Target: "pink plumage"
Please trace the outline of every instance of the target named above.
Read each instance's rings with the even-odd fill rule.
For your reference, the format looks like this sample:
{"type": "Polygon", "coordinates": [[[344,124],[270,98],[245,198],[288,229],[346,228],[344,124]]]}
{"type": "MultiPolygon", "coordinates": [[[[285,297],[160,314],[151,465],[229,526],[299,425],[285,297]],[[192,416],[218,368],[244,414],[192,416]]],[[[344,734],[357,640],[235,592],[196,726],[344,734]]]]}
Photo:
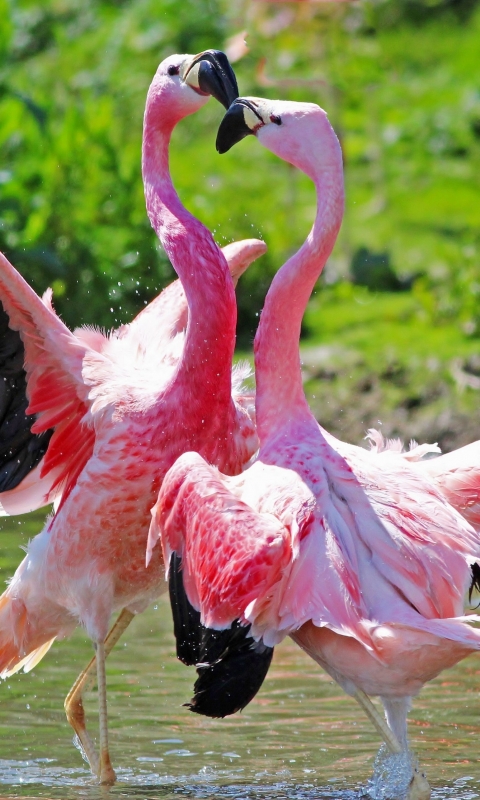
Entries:
{"type": "Polygon", "coordinates": [[[209,50],[199,56],[172,56],[160,64],[147,96],[143,142],[143,173],[148,214],[182,282],[171,285],[131,323],[108,336],[89,328],[71,333],[53,311],[49,294],[41,301],[6,259],[1,256],[0,295],[12,329],[19,331],[25,350],[29,413],[35,415],[34,433],[54,427],[46,454],[30,475],[0,498],[6,512],[20,513],[54,500],[58,508],[37,537],[29,544],[27,554],[0,600],[0,672],[5,676],[23,667],[31,669],[56,639],[69,634],[80,622],[97,646],[100,707],[100,765],[85,727],[80,695],[90,667],[82,675],[72,694],[75,708],[66,711],[80,736],[91,766],[103,783],[115,780],[108,755],[104,669],[105,645],[111,614],[118,609],[128,610],[127,622],[165,589],[160,549],[147,570],[144,557],[151,511],[166,470],[184,450],[195,449],[228,474],[238,473],[258,446],[249,397],[241,392],[242,369],[236,371],[232,397],[232,361],[235,339],[236,311],[234,287],[225,256],[229,257],[235,279],[266,247],[255,239],[229,246],[224,256],[207,229],[182,206],[170,179],[168,164],[169,140],[174,127],[183,117],[200,109],[208,99],[202,70],[219,72],[213,87],[226,87],[230,74],[223,55],[209,50]]]}
{"type": "Polygon", "coordinates": [[[450,504],[458,510],[476,530],[480,532],[480,441],[476,441],[452,452],[421,463],[419,467],[423,474],[430,476],[435,482],[450,504]]]}
{"type": "MultiPolygon", "coordinates": [[[[248,671],[244,644],[241,653],[242,676],[233,689],[234,659],[226,632],[232,626],[232,642],[238,640],[237,624],[245,624],[247,635],[271,648],[288,634],[365,707],[394,753],[407,748],[406,716],[411,696],[439,672],[480,647],[480,632],[470,624],[479,618],[464,616],[464,596],[471,580],[471,566],[480,556],[480,543],[474,529],[445,498],[447,482],[436,480],[412,458],[393,452],[369,452],[337,441],[319,427],[308,407],[302,385],[298,344],[303,313],[314,285],[333,246],[343,215],[343,178],[340,146],[325,113],[315,105],[242,97],[231,106],[219,130],[217,145],[222,152],[251,131],[265,147],[305,172],[315,183],[318,200],[316,220],[304,246],[279,270],[268,293],[255,340],[256,415],[260,446],[257,461],[236,478],[223,475],[197,454],[184,454],[167,473],[156,505],[149,537],[149,554],[160,536],[167,565],[172,553],[181,557],[183,587],[205,628],[200,643],[207,641],[208,629],[224,630],[225,653],[210,660],[204,645],[199,673],[192,710],[218,717],[245,705],[252,695],[240,685],[248,671]],[[228,698],[223,698],[220,712],[217,707],[222,657],[228,661],[228,698]],[[381,695],[389,723],[382,722],[366,694],[381,695]]],[[[422,776],[414,774],[410,797],[429,797],[429,788],[422,776]]]]}

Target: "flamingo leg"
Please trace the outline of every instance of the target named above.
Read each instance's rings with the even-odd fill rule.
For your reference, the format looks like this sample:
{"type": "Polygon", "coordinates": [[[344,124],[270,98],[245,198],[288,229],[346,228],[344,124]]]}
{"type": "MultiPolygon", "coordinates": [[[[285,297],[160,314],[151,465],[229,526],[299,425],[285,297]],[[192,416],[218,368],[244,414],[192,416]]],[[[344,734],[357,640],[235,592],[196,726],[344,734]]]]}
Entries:
{"type": "MultiPolygon", "coordinates": [[[[89,690],[94,683],[97,671],[97,656],[95,655],[86,667],[80,674],[67,695],[64,704],[67,720],[73,728],[79,740],[84,753],[94,774],[99,775],[99,761],[94,744],[86,728],[85,714],[82,699],[85,692],[89,690]]],[[[110,631],[104,643],[104,657],[106,658],[130,623],[135,615],[126,609],[123,609],[110,631]]]]}
{"type": "Polygon", "coordinates": [[[357,689],[353,696],[365,712],[384,741],[391,753],[396,754],[402,753],[403,749],[397,737],[370,699],[362,690],[357,689]]]}
{"type": "Polygon", "coordinates": [[[411,707],[411,700],[409,696],[396,698],[386,697],[380,698],[384,707],[386,719],[390,730],[394,732],[403,749],[408,750],[407,727],[407,715],[411,707]]]}
{"type": "Polygon", "coordinates": [[[100,784],[107,785],[113,785],[117,779],[111,763],[109,751],[108,738],[107,701],[105,663],[106,659],[104,642],[97,642],[96,647],[97,679],[98,693],[99,717],[100,760],[98,777],[100,784]]]}
{"type": "MultiPolygon", "coordinates": [[[[408,745],[406,737],[406,712],[408,711],[409,699],[392,703],[382,698],[390,721],[395,721],[396,734],[378,711],[368,696],[358,688],[354,696],[369,718],[392,754],[396,755],[408,752],[408,745]],[[404,742],[404,746],[400,743],[397,732],[404,742]],[[405,718],[403,723],[399,720],[403,713],[405,718]]],[[[415,758],[413,765],[413,774],[406,795],[402,794],[405,800],[429,800],[431,793],[430,787],[424,774],[420,772],[415,758]]]]}

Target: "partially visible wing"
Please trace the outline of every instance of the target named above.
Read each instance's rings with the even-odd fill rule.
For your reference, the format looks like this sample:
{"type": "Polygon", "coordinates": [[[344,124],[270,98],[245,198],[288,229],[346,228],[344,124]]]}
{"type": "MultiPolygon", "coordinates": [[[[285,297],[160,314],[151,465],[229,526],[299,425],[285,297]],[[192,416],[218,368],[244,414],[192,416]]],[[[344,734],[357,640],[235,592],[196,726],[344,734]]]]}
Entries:
{"type": "MultiPolygon", "coordinates": [[[[114,404],[127,410],[146,411],[161,395],[175,371],[183,350],[184,334],[187,325],[188,307],[181,282],[177,280],[164,289],[131,323],[123,326],[105,338],[98,330],[83,328],[75,330],[76,336],[106,359],[106,363],[97,363],[93,351],[84,364],[84,378],[92,387],[90,397],[94,413],[109,405],[114,404]]],[[[237,450],[248,455],[240,459],[242,464],[249,460],[257,446],[254,417],[252,392],[246,393],[242,387],[245,369],[240,368],[240,381],[238,368],[234,366],[232,380],[232,395],[236,406],[238,419],[233,427],[239,439],[237,450]]],[[[234,280],[258,257],[265,252],[266,246],[262,241],[253,239],[233,243],[224,248],[234,280]]]]}
{"type": "Polygon", "coordinates": [[[2,426],[1,471],[4,477],[0,504],[5,497],[4,513],[15,507],[15,514],[31,510],[55,499],[61,494],[65,498],[92,452],[94,441],[94,429],[85,422],[89,408],[88,397],[89,388],[83,378],[83,359],[90,348],[71,333],[53,311],[50,290],[41,300],[4,256],[0,253],[0,300],[3,310],[3,342],[0,374],[7,389],[2,410],[2,426]],[[13,363],[17,372],[8,378],[13,363]]]}
{"type": "MultiPolygon", "coordinates": [[[[463,599],[471,578],[470,566],[480,555],[480,544],[474,530],[448,501],[440,488],[422,472],[428,462],[412,463],[395,453],[378,455],[358,449],[355,454],[352,450],[344,459],[337,455],[338,469],[332,469],[335,462],[333,456],[329,462],[329,477],[333,498],[339,509],[349,509],[350,527],[355,532],[354,541],[359,541],[366,548],[365,557],[375,568],[378,574],[426,618],[453,617],[463,613],[463,599]]],[[[374,585],[366,588],[373,593],[375,589],[374,585]]]]}
{"type": "Polygon", "coordinates": [[[436,458],[419,463],[418,468],[426,475],[432,478],[448,502],[480,533],[480,440],[436,458]]]}
{"type": "Polygon", "coordinates": [[[46,430],[40,434],[33,434],[31,428],[33,420],[26,413],[28,402],[26,394],[26,374],[24,368],[25,349],[18,331],[9,328],[9,318],[0,303],[0,493],[15,489],[22,480],[35,468],[46,452],[53,430],[46,430]]]}
{"type": "Polygon", "coordinates": [[[187,706],[193,712],[215,718],[224,717],[243,709],[253,698],[259,690],[268,671],[274,649],[252,639],[250,625],[243,625],[235,621],[226,629],[219,631],[202,626],[199,612],[190,604],[184,588],[180,558],[173,552],[169,569],[169,588],[178,658],[186,664],[196,666],[198,677],[194,686],[194,696],[187,706]]]}
{"type": "Polygon", "coordinates": [[[41,478],[42,462],[40,461],[15,488],[4,491],[0,494],[0,516],[10,516],[22,514],[41,508],[58,500],[60,496],[60,490],[55,491],[54,484],[59,472],[51,472],[41,478]]]}
{"type": "Polygon", "coordinates": [[[137,341],[142,348],[151,344],[151,337],[155,336],[155,344],[160,349],[168,347],[172,339],[179,333],[186,329],[188,317],[188,306],[181,281],[177,279],[171,283],[138,314],[130,323],[119,328],[113,335],[118,339],[129,338],[137,341]]]}
{"type": "Polygon", "coordinates": [[[230,625],[236,618],[245,621],[245,609],[255,600],[268,594],[281,579],[292,558],[291,533],[273,515],[259,513],[240,499],[229,487],[243,478],[226,479],[216,468],[209,466],[198,453],[186,453],[179,458],[166,474],[153,510],[147,548],[147,564],[157,540],[161,537],[165,563],[169,564],[173,552],[182,558],[185,590],[190,603],[201,612],[202,624],[219,630],[230,625]]]}
{"type": "Polygon", "coordinates": [[[247,269],[250,265],[267,251],[267,245],[262,240],[254,239],[245,239],[237,242],[233,242],[223,247],[222,251],[230,271],[235,286],[241,276],[247,269]]]}
{"type": "Polygon", "coordinates": [[[166,475],[153,510],[148,542],[147,563],[157,541],[161,537],[165,561],[170,567],[169,582],[178,656],[187,663],[196,662],[199,677],[195,686],[195,696],[190,706],[191,710],[209,716],[224,716],[243,708],[258,691],[268,670],[273,650],[261,641],[255,643],[246,616],[248,609],[260,598],[265,599],[275,592],[284,579],[292,559],[291,533],[270,515],[257,513],[230,490],[219,471],[209,466],[197,453],[187,453],[180,457],[166,475]]]}

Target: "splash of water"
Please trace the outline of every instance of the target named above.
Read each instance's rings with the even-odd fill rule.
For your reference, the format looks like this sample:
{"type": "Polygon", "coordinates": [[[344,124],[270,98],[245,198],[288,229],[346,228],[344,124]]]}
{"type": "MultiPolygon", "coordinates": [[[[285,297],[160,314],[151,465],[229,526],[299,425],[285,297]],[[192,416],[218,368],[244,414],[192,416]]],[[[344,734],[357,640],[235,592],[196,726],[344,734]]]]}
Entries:
{"type": "Polygon", "coordinates": [[[87,756],[80,739],[77,734],[75,734],[72,741],[75,748],[80,752],[82,757],[85,763],[86,762],[89,766],[89,762],[87,756]]]}
{"type": "Polygon", "coordinates": [[[383,744],[375,758],[373,774],[366,786],[366,795],[373,800],[403,800],[408,797],[408,792],[413,773],[418,767],[417,758],[409,751],[405,751],[399,754],[392,754],[383,744]]]}

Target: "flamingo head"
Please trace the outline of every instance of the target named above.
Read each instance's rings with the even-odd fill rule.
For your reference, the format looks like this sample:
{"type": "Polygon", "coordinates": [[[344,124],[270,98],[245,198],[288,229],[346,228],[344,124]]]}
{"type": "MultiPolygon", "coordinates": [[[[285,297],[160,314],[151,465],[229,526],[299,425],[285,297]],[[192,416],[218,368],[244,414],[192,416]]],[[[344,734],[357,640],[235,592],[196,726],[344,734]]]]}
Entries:
{"type": "Polygon", "coordinates": [[[316,104],[274,100],[252,97],[236,98],[225,115],[218,130],[216,146],[219,153],[225,153],[235,144],[252,133],[269,150],[283,160],[292,164],[314,179],[320,168],[338,163],[338,159],[341,154],[338,140],[328,120],[327,113],[316,104]]]}
{"type": "Polygon", "coordinates": [[[168,118],[176,121],[196,111],[203,106],[210,96],[214,96],[226,109],[238,95],[238,88],[235,75],[225,54],[217,50],[207,50],[196,55],[173,55],[161,61],[149,91],[149,100],[154,102],[164,116],[168,110],[168,118]]]}

